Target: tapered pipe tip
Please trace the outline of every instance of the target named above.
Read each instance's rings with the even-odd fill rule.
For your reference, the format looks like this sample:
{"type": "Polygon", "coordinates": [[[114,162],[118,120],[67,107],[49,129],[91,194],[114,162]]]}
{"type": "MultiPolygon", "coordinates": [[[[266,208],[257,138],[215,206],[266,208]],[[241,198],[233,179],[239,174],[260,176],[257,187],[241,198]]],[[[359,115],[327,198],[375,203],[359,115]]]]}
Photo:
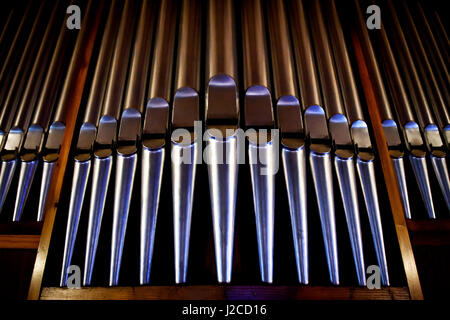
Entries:
{"type": "Polygon", "coordinates": [[[449,173],[447,165],[446,158],[445,154],[437,156],[431,154],[431,160],[433,168],[446,202],[447,208],[450,212],[450,182],[449,173]]]}
{"type": "Polygon", "coordinates": [[[405,215],[407,219],[411,219],[411,212],[409,202],[408,189],[407,189],[405,172],[404,165],[403,157],[398,157],[400,158],[392,158],[395,170],[397,181],[399,188],[403,206],[405,211],[405,215]]]}
{"type": "Polygon", "coordinates": [[[122,256],[128,217],[131,197],[132,193],[136,167],[137,159],[137,153],[129,155],[117,154],[115,185],[115,193],[113,219],[111,247],[110,274],[109,285],[114,286],[118,284],[122,256]]]}
{"type": "Polygon", "coordinates": [[[333,185],[331,165],[331,150],[320,152],[310,151],[310,162],[315,190],[318,204],[325,249],[331,284],[339,284],[339,272],[338,257],[337,240],[335,220],[335,212],[333,190],[333,185]]]}
{"type": "Polygon", "coordinates": [[[171,158],[172,172],[173,217],[174,237],[175,267],[175,279],[176,283],[182,283],[186,282],[189,257],[189,247],[191,226],[192,210],[196,171],[196,166],[198,154],[198,145],[196,142],[185,145],[172,142],[171,158]]]}
{"type": "Polygon", "coordinates": [[[38,160],[28,161],[30,162],[21,161],[18,189],[16,197],[14,212],[13,217],[13,221],[19,221],[21,217],[24,208],[35,174],[38,163],[38,160]]]}
{"type": "Polygon", "coordinates": [[[205,152],[208,166],[209,187],[212,213],[214,237],[216,267],[217,271],[217,280],[221,283],[227,283],[231,281],[234,238],[235,210],[238,173],[238,157],[239,157],[237,144],[238,136],[236,135],[230,136],[223,139],[210,135],[205,152]]]}
{"type": "Polygon", "coordinates": [[[87,286],[91,284],[91,282],[95,259],[100,232],[106,197],[108,189],[112,166],[112,156],[102,157],[95,156],[94,161],[92,179],[92,187],[89,210],[88,228],[86,245],[85,264],[83,280],[83,284],[87,286]]]}
{"type": "Polygon", "coordinates": [[[374,165],[372,160],[367,161],[361,160],[358,156],[357,162],[357,166],[366,206],[368,214],[372,237],[376,253],[377,259],[381,272],[381,277],[383,285],[388,286],[390,285],[389,278],[388,269],[384,243],[383,232],[381,221],[376,184],[374,165]]]}
{"type": "Polygon", "coordinates": [[[354,158],[351,154],[347,157],[341,157],[337,155],[335,157],[335,167],[337,175],[346,218],[347,226],[349,234],[354,261],[356,271],[359,285],[366,286],[365,268],[360,221],[357,190],[354,166],[354,158]]]}
{"type": "Polygon", "coordinates": [[[165,153],[165,148],[159,148],[154,150],[148,149],[144,147],[142,151],[141,170],[141,211],[140,234],[140,285],[149,284],[153,252],[153,248],[155,235],[159,200],[163,170],[165,153]]]}
{"type": "Polygon", "coordinates": [[[4,206],[3,205],[5,200],[11,184],[12,179],[14,175],[15,169],[17,165],[17,159],[13,159],[13,160],[6,161],[2,161],[0,172],[0,214],[4,206]]]}
{"type": "Polygon", "coordinates": [[[37,221],[42,221],[42,220],[44,216],[45,206],[47,201],[52,174],[55,166],[56,162],[51,162],[43,161],[43,171],[41,183],[39,202],[37,218],[37,221]]]}
{"type": "Polygon", "coordinates": [[[264,282],[273,283],[273,254],[274,232],[274,227],[275,179],[275,166],[277,169],[275,157],[275,149],[272,141],[259,145],[249,140],[249,147],[248,152],[249,156],[251,177],[257,234],[258,249],[261,279],[264,282]]]}
{"type": "Polygon", "coordinates": [[[411,154],[409,158],[420,190],[421,195],[423,199],[429,218],[434,219],[436,218],[432,197],[431,190],[428,173],[426,159],[425,155],[418,156],[411,154]]]}
{"type": "Polygon", "coordinates": [[[309,282],[308,238],[307,217],[307,196],[306,175],[305,152],[304,147],[293,149],[282,148],[282,159],[289,203],[292,231],[296,261],[298,279],[299,283],[306,284],[310,283],[309,282]]]}
{"type": "Polygon", "coordinates": [[[70,265],[75,243],[78,228],[79,220],[84,198],[90,167],[90,160],[85,161],[75,161],[70,200],[64,247],[63,261],[62,268],[60,285],[64,287],[67,283],[67,271],[70,265]]]}

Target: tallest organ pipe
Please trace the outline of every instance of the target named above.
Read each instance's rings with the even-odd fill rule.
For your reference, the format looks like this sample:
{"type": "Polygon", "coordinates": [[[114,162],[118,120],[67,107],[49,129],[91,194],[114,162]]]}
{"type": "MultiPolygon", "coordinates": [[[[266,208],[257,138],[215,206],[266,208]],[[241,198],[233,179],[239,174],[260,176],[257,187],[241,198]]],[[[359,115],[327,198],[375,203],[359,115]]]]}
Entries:
{"type": "Polygon", "coordinates": [[[238,139],[239,116],[237,60],[236,55],[235,13],[234,1],[218,0],[210,0],[208,4],[207,31],[206,75],[207,83],[206,89],[205,116],[207,143],[204,153],[208,167],[209,186],[213,226],[217,280],[221,283],[231,282],[234,238],[235,214],[239,156],[238,139]]]}

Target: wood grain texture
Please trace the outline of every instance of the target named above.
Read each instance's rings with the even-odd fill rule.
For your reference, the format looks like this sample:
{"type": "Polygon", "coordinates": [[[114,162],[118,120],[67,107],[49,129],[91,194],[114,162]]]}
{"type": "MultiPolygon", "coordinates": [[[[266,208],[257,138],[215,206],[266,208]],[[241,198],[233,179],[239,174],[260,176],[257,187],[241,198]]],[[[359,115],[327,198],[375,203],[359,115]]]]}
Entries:
{"type": "Polygon", "coordinates": [[[100,1],[96,4],[94,20],[84,19],[88,22],[81,27],[88,28],[90,32],[86,32],[86,44],[81,51],[76,61],[77,67],[74,75],[75,79],[69,93],[72,98],[65,107],[68,109],[67,116],[65,120],[66,128],[60,152],[50,184],[48,199],[45,208],[44,215],[44,222],[33,272],[28,294],[28,299],[33,300],[39,299],[41,285],[48,253],[57,207],[61,192],[62,185],[72,141],[78,113],[82,97],[85,82],[98,28],[100,21],[102,9],[104,6],[104,1],[100,1]]]}
{"type": "Polygon", "coordinates": [[[0,236],[0,248],[5,249],[37,249],[39,245],[40,237],[39,235],[7,235],[3,234],[1,235],[0,236]]]}
{"type": "Polygon", "coordinates": [[[41,300],[64,300],[68,299],[75,300],[220,300],[224,299],[229,300],[284,300],[288,299],[295,300],[409,300],[410,298],[407,287],[394,287],[371,290],[366,288],[352,287],[291,286],[227,286],[207,285],[205,286],[153,286],[131,287],[98,287],[75,289],[52,287],[44,287],[41,296],[41,300]]]}
{"type": "Polygon", "coordinates": [[[352,41],[355,52],[358,67],[367,105],[369,110],[370,118],[375,138],[377,148],[382,168],[396,231],[406,276],[411,297],[414,300],[422,300],[423,296],[413,252],[406,223],[404,210],[401,199],[400,192],[396,178],[394,169],[387,146],[386,139],[381,125],[382,123],[381,119],[379,102],[377,101],[373,83],[369,74],[364,55],[356,30],[352,30],[352,41]]]}

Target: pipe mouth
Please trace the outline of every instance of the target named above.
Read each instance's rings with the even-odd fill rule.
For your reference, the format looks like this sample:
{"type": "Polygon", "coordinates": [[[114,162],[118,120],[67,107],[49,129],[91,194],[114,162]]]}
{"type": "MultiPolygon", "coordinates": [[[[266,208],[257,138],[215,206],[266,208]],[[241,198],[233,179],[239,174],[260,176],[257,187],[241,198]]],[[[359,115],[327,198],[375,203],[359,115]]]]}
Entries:
{"type": "Polygon", "coordinates": [[[2,155],[1,154],[1,158],[0,156],[2,162],[7,162],[14,161],[17,157],[15,153],[6,153],[2,155]]]}
{"type": "Polygon", "coordinates": [[[310,151],[312,155],[321,156],[326,156],[330,155],[331,151],[331,146],[327,144],[320,144],[312,143],[310,146],[310,151]]]}
{"type": "MultiPolygon", "coordinates": [[[[3,148],[3,151],[9,152],[13,152],[15,153],[19,148],[23,138],[24,134],[23,130],[17,127],[13,127],[9,132],[8,136],[7,136],[5,144],[3,148]]],[[[1,147],[1,142],[0,145],[1,147]]]]}
{"type": "Polygon", "coordinates": [[[84,153],[80,153],[75,156],[74,159],[77,162],[85,162],[90,160],[91,158],[91,154],[88,152],[84,153]]]}
{"type": "Polygon", "coordinates": [[[273,136],[269,130],[264,131],[266,132],[257,131],[251,132],[247,132],[246,135],[248,140],[251,147],[260,148],[264,148],[266,147],[274,144],[274,139],[277,138],[273,136]]]}
{"type": "Polygon", "coordinates": [[[356,120],[351,126],[351,132],[355,146],[359,149],[370,149],[372,148],[372,144],[369,132],[367,123],[365,121],[361,120],[356,120]]]}
{"type": "Polygon", "coordinates": [[[336,158],[337,158],[343,161],[353,160],[354,154],[353,150],[349,149],[336,149],[335,152],[336,158]]]}
{"type": "Polygon", "coordinates": [[[134,145],[123,145],[117,147],[117,152],[119,156],[123,156],[126,157],[131,156],[137,153],[137,147],[134,145]]]}
{"type": "Polygon", "coordinates": [[[166,143],[166,139],[164,138],[152,138],[150,139],[143,139],[142,141],[142,145],[143,149],[151,151],[162,149],[165,147],[166,143]]]}
{"type": "Polygon", "coordinates": [[[425,158],[426,154],[426,151],[419,149],[412,149],[411,152],[411,157],[416,158],[425,158]]]}
{"type": "Polygon", "coordinates": [[[286,149],[295,152],[306,149],[305,148],[305,140],[302,138],[296,138],[282,137],[281,139],[281,143],[284,149],[286,149]]]}
{"type": "Polygon", "coordinates": [[[205,118],[207,123],[214,121],[219,121],[224,119],[231,120],[238,122],[239,116],[238,89],[235,81],[231,76],[224,74],[219,74],[214,76],[209,80],[206,92],[205,118]]]}
{"type": "Polygon", "coordinates": [[[213,140],[220,141],[225,143],[233,139],[237,139],[238,137],[238,127],[236,126],[224,125],[226,126],[211,126],[206,130],[205,135],[207,136],[207,140],[213,140]]]}
{"type": "Polygon", "coordinates": [[[386,139],[386,141],[389,147],[394,147],[399,146],[403,143],[401,143],[400,135],[399,135],[397,123],[393,120],[388,119],[383,121],[382,124],[383,131],[385,135],[386,139]]]}
{"type": "Polygon", "coordinates": [[[20,160],[23,162],[28,162],[37,160],[38,156],[38,153],[36,152],[28,152],[21,155],[20,156],[20,160]]]}
{"type": "Polygon", "coordinates": [[[196,145],[197,145],[197,142],[193,140],[187,141],[183,140],[180,142],[178,142],[173,139],[171,141],[172,147],[183,148],[191,148],[196,145]]]}
{"type": "Polygon", "coordinates": [[[108,148],[100,148],[95,150],[93,154],[95,158],[99,158],[102,159],[107,158],[111,156],[112,156],[112,148],[110,147],[108,148]]]}
{"type": "Polygon", "coordinates": [[[49,153],[42,157],[43,161],[46,162],[50,163],[55,162],[58,160],[59,154],[60,153],[49,153]]]}
{"type": "Polygon", "coordinates": [[[82,150],[88,150],[92,149],[95,139],[97,133],[97,129],[95,125],[91,123],[83,123],[80,129],[77,145],[77,149],[82,150]]]}
{"type": "Polygon", "coordinates": [[[428,144],[431,148],[440,148],[444,146],[438,127],[434,124],[430,124],[425,127],[424,131],[424,135],[426,140],[428,144]]]}
{"type": "Polygon", "coordinates": [[[437,149],[435,149],[429,154],[433,157],[440,158],[446,158],[447,153],[445,151],[437,149]]]}
{"type": "Polygon", "coordinates": [[[314,140],[329,139],[329,135],[325,111],[321,106],[316,105],[312,105],[306,109],[305,114],[305,121],[306,127],[311,139],[314,140]]]}
{"type": "Polygon", "coordinates": [[[369,151],[362,151],[357,154],[357,157],[358,161],[367,162],[373,162],[375,159],[375,154],[373,152],[369,151]]]}

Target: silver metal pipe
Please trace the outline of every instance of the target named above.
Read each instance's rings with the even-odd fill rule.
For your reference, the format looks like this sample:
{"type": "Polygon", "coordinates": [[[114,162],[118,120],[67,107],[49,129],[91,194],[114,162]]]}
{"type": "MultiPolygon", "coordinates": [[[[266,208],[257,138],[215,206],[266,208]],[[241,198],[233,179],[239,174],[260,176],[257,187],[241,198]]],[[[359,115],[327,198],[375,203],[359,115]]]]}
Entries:
{"type": "MultiPolygon", "coordinates": [[[[213,223],[216,269],[217,271],[217,279],[219,283],[227,283],[231,282],[233,254],[235,215],[236,196],[237,190],[239,149],[238,148],[238,137],[236,133],[221,139],[216,138],[218,132],[212,129],[207,131],[209,136],[206,154],[207,158],[208,168],[209,187],[213,217],[213,223]]],[[[214,78],[210,83],[210,91],[215,83],[214,78]]],[[[235,90],[234,81],[231,89],[235,90]]]]}
{"type": "Polygon", "coordinates": [[[72,184],[69,208],[68,220],[64,245],[64,253],[63,260],[60,283],[60,286],[67,286],[68,269],[70,265],[74,247],[80,217],[80,213],[82,208],[85,191],[87,184],[87,178],[89,174],[91,163],[89,159],[80,159],[75,161],[74,168],[74,179],[72,184]]]}
{"type": "MultiPolygon", "coordinates": [[[[394,165],[397,181],[399,188],[406,217],[411,219],[411,214],[408,197],[408,193],[405,176],[404,165],[404,147],[400,139],[399,126],[395,120],[391,108],[391,104],[388,98],[381,74],[381,70],[376,58],[375,52],[371,42],[369,36],[363,17],[359,12],[361,12],[360,3],[356,0],[354,2],[357,14],[358,31],[360,29],[360,39],[364,53],[367,57],[369,73],[373,74],[374,84],[380,108],[381,124],[384,132],[390,155],[394,165]]],[[[400,97],[400,95],[395,96],[400,97]]]]}
{"type": "MultiPolygon", "coordinates": [[[[389,280],[383,235],[383,231],[381,223],[374,170],[374,162],[375,158],[371,138],[369,134],[368,125],[365,120],[349,56],[335,1],[331,0],[328,3],[328,16],[330,37],[333,48],[337,71],[344,103],[350,126],[352,140],[356,153],[356,160],[360,183],[363,191],[367,211],[377,258],[382,274],[383,285],[389,285],[389,280]]],[[[351,181],[346,185],[352,188],[350,192],[355,194],[352,198],[355,202],[357,199],[355,181],[351,181]]],[[[364,274],[363,265],[357,270],[359,274],[360,284],[365,285],[364,274]]],[[[354,166],[347,159],[339,162],[343,164],[354,166]]],[[[350,168],[349,176],[350,180],[355,180],[350,176],[354,175],[354,170],[350,168]]],[[[362,255],[362,248],[353,248],[354,251],[361,250],[360,255],[362,255]]],[[[339,175],[339,184],[343,180],[341,175],[339,175]]],[[[353,205],[348,208],[357,208],[357,205],[353,205]]],[[[353,234],[358,234],[357,228],[353,234]]],[[[339,163],[335,161],[335,166],[339,163]]],[[[353,241],[354,244],[359,242],[353,241]]]]}
{"type": "MultiPolygon", "coordinates": [[[[85,259],[85,265],[83,279],[83,285],[88,286],[91,282],[98,240],[101,228],[101,224],[112,165],[112,154],[105,149],[96,150],[93,156],[92,155],[94,145],[98,131],[102,110],[104,103],[104,97],[108,82],[108,72],[111,66],[111,62],[114,51],[114,45],[119,26],[117,22],[121,16],[122,3],[119,1],[112,1],[109,11],[109,15],[102,38],[100,51],[98,56],[93,79],[82,125],[80,131],[77,146],[77,154],[86,154],[89,158],[87,161],[93,162],[93,178],[92,185],[98,187],[93,187],[90,202],[85,259]]],[[[84,192],[84,190],[77,189],[76,192],[84,192]]],[[[74,177],[73,184],[79,177],[74,177]]],[[[89,172],[85,177],[89,179],[89,172]]],[[[102,126],[105,122],[103,118],[102,126]]]]}
{"type": "Polygon", "coordinates": [[[111,4],[110,14],[102,42],[105,46],[101,50],[88,103],[88,108],[84,122],[92,129],[91,133],[95,136],[95,142],[92,141],[92,135],[85,137],[80,137],[79,142],[80,152],[86,152],[90,155],[93,143],[94,155],[94,167],[92,181],[92,192],[89,211],[88,230],[85,260],[85,269],[83,279],[84,285],[90,285],[98,240],[112,164],[113,146],[116,140],[117,121],[120,115],[121,103],[124,93],[133,33],[135,24],[133,17],[138,10],[129,0],[123,5],[118,1],[111,4]],[[111,26],[117,23],[120,18],[119,26],[111,26]],[[105,71],[109,75],[106,81],[105,71]],[[95,128],[97,122],[99,128],[95,128]]]}
{"type": "Polygon", "coordinates": [[[130,154],[127,152],[122,154],[119,148],[116,160],[116,170],[114,194],[115,194],[114,204],[112,233],[111,246],[111,254],[110,269],[109,286],[115,286],[118,284],[120,268],[127,223],[128,215],[133,187],[135,173],[137,161],[137,154],[135,153],[130,154]]]}
{"type": "MultiPolygon", "coordinates": [[[[84,58],[82,52],[88,44],[91,26],[95,20],[95,15],[98,9],[97,4],[93,1],[88,1],[85,10],[86,12],[83,21],[83,25],[76,40],[72,55],[67,47],[63,49],[68,53],[70,60],[60,94],[51,125],[48,132],[43,151],[43,158],[44,166],[54,167],[59,157],[59,153],[63,140],[66,127],[66,121],[71,109],[67,107],[70,100],[73,99],[72,92],[73,88],[78,80],[78,72],[80,67],[84,62],[84,58]]],[[[49,185],[41,184],[41,194],[39,198],[39,215],[44,210],[48,197],[49,185]]],[[[43,174],[43,181],[50,183],[52,171],[47,169],[46,173],[51,175],[47,177],[43,174]]]]}
{"type": "MultiPolygon", "coordinates": [[[[432,115],[429,109],[429,103],[434,103],[433,100],[429,101],[425,95],[425,90],[427,86],[423,84],[423,79],[419,79],[419,75],[404,34],[400,26],[400,22],[392,4],[389,2],[389,11],[392,18],[390,22],[392,33],[392,38],[390,43],[384,29],[379,36],[381,44],[383,62],[388,76],[388,81],[399,121],[403,127],[407,148],[410,149],[410,161],[430,218],[435,217],[434,207],[432,203],[428,174],[423,173],[428,171],[425,150],[429,149],[430,139],[434,140],[432,145],[435,145],[438,139],[441,147],[443,145],[441,140],[439,134],[429,137],[429,124],[436,127],[433,123],[432,115]],[[393,55],[393,49],[395,50],[399,58],[399,67],[393,55]],[[403,77],[405,80],[406,86],[409,90],[409,95],[405,90],[403,83],[403,77]],[[404,75],[401,76],[398,68],[400,67],[404,75]],[[425,139],[422,138],[421,131],[424,135],[425,139]],[[411,97],[411,103],[409,103],[409,97],[411,97]],[[424,159],[419,161],[419,157],[424,159]],[[413,112],[413,107],[416,112],[413,112]]],[[[413,32],[417,30],[413,27],[413,32]]],[[[423,70],[423,65],[419,64],[423,70]]]]}
{"type": "MultiPolygon", "coordinates": [[[[41,57],[45,50],[50,51],[47,47],[49,44],[49,33],[54,32],[55,23],[58,6],[53,9],[47,29],[42,25],[43,13],[47,8],[48,3],[43,2],[40,6],[24,48],[19,62],[17,66],[8,91],[3,102],[2,113],[0,116],[0,131],[4,133],[6,137],[0,140],[0,149],[2,162],[9,161],[19,161],[15,159],[20,150],[32,114],[34,110],[35,101],[29,101],[32,93],[29,81],[35,80],[36,68],[46,61],[41,57]],[[25,105],[19,99],[25,100],[30,103],[25,105]],[[30,58],[37,55],[36,59],[30,58]]],[[[25,201],[29,190],[29,186],[22,187],[22,183],[32,182],[26,179],[27,175],[25,172],[21,172],[19,185],[20,189],[17,194],[13,217],[13,221],[19,221],[25,201]]],[[[7,175],[3,177],[7,180],[0,180],[1,197],[5,198],[8,192],[11,180],[14,175],[15,166],[5,165],[13,170],[7,175]]],[[[4,202],[0,201],[0,212],[4,202]]],[[[40,82],[33,85],[37,87],[40,82]]],[[[31,178],[35,175],[33,171],[31,178]]]]}
{"type": "MultiPolygon", "coordinates": [[[[147,284],[150,280],[150,275],[156,226],[159,200],[161,183],[162,181],[163,167],[165,156],[165,148],[153,149],[142,147],[142,165],[141,188],[141,213],[140,236],[140,284],[147,284]]],[[[184,194],[185,190],[178,191],[184,194]]]]}
{"type": "Polygon", "coordinates": [[[257,235],[261,280],[272,284],[273,278],[273,259],[275,210],[275,191],[274,186],[275,174],[278,169],[277,163],[278,159],[277,151],[278,137],[272,137],[270,129],[274,127],[274,119],[271,94],[268,88],[269,82],[268,56],[264,26],[264,15],[261,0],[247,0],[242,3],[243,46],[244,60],[244,83],[246,91],[244,101],[245,126],[253,132],[248,137],[248,154],[250,162],[250,167],[257,235]]]}
{"type": "Polygon", "coordinates": [[[368,155],[360,153],[357,159],[357,168],[362,189],[368,213],[369,220],[378,263],[381,271],[382,284],[386,286],[390,285],[388,269],[385,249],[382,224],[381,223],[381,218],[378,200],[378,196],[376,184],[374,164],[374,158],[372,158],[372,154],[368,154],[368,155]]]}
{"type": "MultiPolygon", "coordinates": [[[[365,285],[365,267],[360,226],[359,209],[356,190],[356,184],[354,168],[354,152],[353,144],[350,133],[350,128],[346,114],[339,84],[331,46],[326,28],[320,3],[316,1],[311,4],[311,21],[313,36],[316,52],[317,62],[321,85],[323,92],[324,105],[331,137],[334,147],[334,162],[339,184],[342,201],[343,201],[347,224],[358,281],[360,285],[365,285]]],[[[336,54],[337,60],[342,57],[336,54]]]]}
{"type": "Polygon", "coordinates": [[[92,276],[100,231],[106,198],[112,166],[113,159],[112,155],[100,154],[98,152],[94,154],[92,178],[92,185],[97,187],[92,190],[90,201],[86,248],[83,281],[83,285],[88,286],[91,284],[92,276]]]}
{"type": "Polygon", "coordinates": [[[149,101],[146,106],[142,140],[141,179],[140,260],[139,274],[140,284],[148,284],[150,280],[154,241],[157,219],[159,199],[161,187],[165,156],[166,140],[169,117],[169,106],[174,66],[175,37],[177,25],[172,18],[177,17],[178,5],[177,1],[163,0],[159,9],[159,15],[156,25],[156,32],[148,94],[149,101]]]}
{"type": "Polygon", "coordinates": [[[202,5],[201,1],[184,0],[182,5],[179,30],[175,93],[173,101],[172,120],[171,155],[172,179],[173,223],[174,237],[175,271],[175,283],[186,283],[189,255],[189,248],[196,170],[199,148],[201,148],[201,141],[193,141],[195,124],[200,119],[199,106],[200,73],[202,34],[202,5]],[[178,131],[181,135],[177,136],[178,131]]]}
{"type": "Polygon", "coordinates": [[[234,5],[233,1],[211,0],[208,4],[207,45],[207,78],[205,118],[207,130],[207,145],[204,154],[207,158],[211,207],[212,211],[217,277],[218,282],[223,282],[227,283],[231,281],[233,249],[238,166],[238,139],[239,109],[237,79],[237,68],[234,5]]]}
{"type": "Polygon", "coordinates": [[[308,129],[312,143],[310,149],[309,160],[312,172],[313,180],[319,212],[326,255],[330,278],[330,281],[334,284],[339,284],[339,275],[338,254],[335,215],[331,158],[331,147],[329,143],[328,129],[326,120],[325,111],[319,106],[311,106],[305,110],[305,122],[308,129]],[[325,143],[314,143],[314,141],[325,141],[325,143]]]}

